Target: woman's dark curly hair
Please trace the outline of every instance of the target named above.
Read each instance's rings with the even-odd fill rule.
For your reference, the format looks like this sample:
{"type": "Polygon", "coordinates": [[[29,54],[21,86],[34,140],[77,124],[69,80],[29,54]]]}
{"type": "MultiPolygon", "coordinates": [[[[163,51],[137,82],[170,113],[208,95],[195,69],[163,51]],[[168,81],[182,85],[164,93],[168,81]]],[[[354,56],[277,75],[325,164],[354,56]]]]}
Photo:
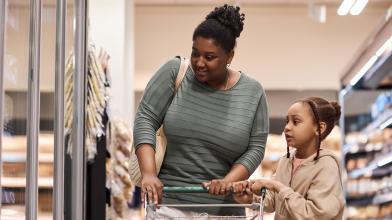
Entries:
{"type": "Polygon", "coordinates": [[[223,6],[217,7],[211,12],[207,15],[205,20],[196,27],[193,34],[193,42],[197,37],[201,36],[201,37],[214,39],[227,53],[231,51],[235,47],[236,43],[236,38],[239,37],[243,29],[244,22],[245,16],[243,13],[240,13],[240,7],[236,6],[230,6],[226,4],[223,6]]]}

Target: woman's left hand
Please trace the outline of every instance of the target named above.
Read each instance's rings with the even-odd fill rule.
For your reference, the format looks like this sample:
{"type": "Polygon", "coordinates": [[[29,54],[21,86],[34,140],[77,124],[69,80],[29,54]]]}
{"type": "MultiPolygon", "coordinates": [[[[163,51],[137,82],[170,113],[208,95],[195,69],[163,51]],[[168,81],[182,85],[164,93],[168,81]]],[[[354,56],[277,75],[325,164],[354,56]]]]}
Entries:
{"type": "Polygon", "coordinates": [[[209,189],[209,193],[213,195],[225,195],[230,192],[231,192],[232,188],[232,183],[223,179],[213,179],[215,180],[210,180],[212,181],[202,183],[203,187],[207,188],[209,189]]]}
{"type": "Polygon", "coordinates": [[[253,193],[258,194],[260,194],[260,190],[263,188],[265,188],[271,191],[279,192],[284,186],[281,182],[274,180],[262,179],[258,179],[256,180],[251,180],[249,185],[253,193]]]}

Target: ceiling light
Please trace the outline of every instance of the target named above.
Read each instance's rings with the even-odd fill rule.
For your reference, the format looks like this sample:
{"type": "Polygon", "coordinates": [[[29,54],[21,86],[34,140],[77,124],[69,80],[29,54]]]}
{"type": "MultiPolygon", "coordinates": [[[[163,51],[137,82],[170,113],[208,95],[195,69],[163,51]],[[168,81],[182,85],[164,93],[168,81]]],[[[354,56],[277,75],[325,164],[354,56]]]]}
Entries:
{"type": "Polygon", "coordinates": [[[309,8],[308,13],[311,19],[312,19],[317,22],[321,23],[325,23],[326,21],[326,6],[324,5],[316,5],[312,4],[307,8],[309,8]]]}
{"type": "Polygon", "coordinates": [[[365,7],[367,5],[368,1],[369,0],[356,0],[355,4],[353,6],[350,11],[350,14],[353,15],[359,15],[365,7]]]}
{"type": "Polygon", "coordinates": [[[337,12],[338,15],[343,16],[348,14],[355,1],[356,0],[344,0],[338,9],[337,12]]]}

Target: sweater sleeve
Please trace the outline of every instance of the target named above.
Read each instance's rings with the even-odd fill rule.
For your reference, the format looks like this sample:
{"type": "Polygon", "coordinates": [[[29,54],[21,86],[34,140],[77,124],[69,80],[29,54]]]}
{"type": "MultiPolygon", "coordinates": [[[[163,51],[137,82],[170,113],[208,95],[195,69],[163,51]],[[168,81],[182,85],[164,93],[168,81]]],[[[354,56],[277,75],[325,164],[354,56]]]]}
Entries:
{"type": "Polygon", "coordinates": [[[235,163],[241,164],[246,167],[249,173],[252,174],[260,164],[263,158],[268,134],[269,130],[269,122],[267,104],[266,96],[264,91],[261,87],[262,93],[258,105],[253,122],[252,129],[250,135],[249,143],[248,148],[244,153],[235,163]]]}
{"type": "MultiPolygon", "coordinates": [[[[285,209],[293,219],[331,219],[338,215],[339,211],[344,208],[344,203],[340,198],[342,195],[342,188],[340,180],[339,168],[335,161],[329,161],[328,165],[326,165],[312,183],[310,188],[307,193],[306,198],[289,187],[286,187],[280,191],[277,195],[282,202],[282,204],[279,210],[285,209]]],[[[323,160],[327,158],[319,158],[323,160]]]]}
{"type": "Polygon", "coordinates": [[[167,110],[170,105],[173,98],[176,78],[180,64],[180,59],[175,58],[162,65],[150,80],[145,90],[137,111],[134,123],[133,135],[134,139],[134,146],[136,150],[140,144],[151,144],[154,149],[156,144],[156,131],[158,130],[162,123],[167,110]]]}

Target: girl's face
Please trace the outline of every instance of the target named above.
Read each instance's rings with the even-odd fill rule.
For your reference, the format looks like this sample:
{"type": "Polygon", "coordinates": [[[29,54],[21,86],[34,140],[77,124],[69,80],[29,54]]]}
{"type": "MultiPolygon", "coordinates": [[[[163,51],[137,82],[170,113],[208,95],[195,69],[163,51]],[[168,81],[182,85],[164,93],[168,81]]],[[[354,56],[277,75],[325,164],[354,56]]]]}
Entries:
{"type": "Polygon", "coordinates": [[[201,82],[207,82],[205,83],[221,81],[227,77],[227,64],[231,62],[234,52],[227,53],[221,46],[217,45],[213,39],[201,37],[200,36],[195,38],[192,48],[191,60],[191,64],[194,71],[197,79],[201,82]]]}
{"type": "Polygon", "coordinates": [[[284,130],[285,135],[288,146],[290,146],[298,149],[302,148],[303,149],[310,147],[316,147],[315,145],[317,138],[317,127],[315,122],[310,108],[307,104],[298,102],[292,105],[288,110],[287,121],[284,130]]]}

